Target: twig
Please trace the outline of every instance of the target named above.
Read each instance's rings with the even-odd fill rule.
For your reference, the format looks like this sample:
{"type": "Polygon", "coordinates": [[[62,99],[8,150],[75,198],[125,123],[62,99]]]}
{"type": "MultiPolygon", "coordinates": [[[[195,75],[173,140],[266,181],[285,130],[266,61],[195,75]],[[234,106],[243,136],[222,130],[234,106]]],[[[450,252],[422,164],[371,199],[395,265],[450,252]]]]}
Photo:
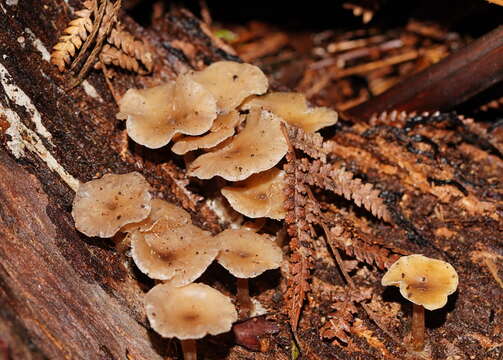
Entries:
{"type": "Polygon", "coordinates": [[[499,27],[460,50],[422,71],[408,78],[406,82],[402,82],[384,93],[346,112],[343,117],[356,121],[366,121],[375,113],[379,113],[390,110],[421,111],[443,110],[448,109],[464,101],[503,79],[503,25],[499,27]]]}

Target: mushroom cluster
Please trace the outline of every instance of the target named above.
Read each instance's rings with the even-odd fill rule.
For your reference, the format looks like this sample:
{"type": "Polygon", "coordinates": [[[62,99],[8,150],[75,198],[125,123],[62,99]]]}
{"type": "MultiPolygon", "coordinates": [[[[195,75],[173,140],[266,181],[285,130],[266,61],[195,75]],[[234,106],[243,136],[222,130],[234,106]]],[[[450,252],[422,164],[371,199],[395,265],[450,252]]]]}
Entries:
{"type": "Polygon", "coordinates": [[[215,236],[192,224],[190,214],[183,209],[162,199],[152,199],[148,182],[137,172],[119,175],[110,174],[80,185],[74,200],[72,213],[78,230],[89,236],[112,237],[118,232],[127,233],[126,238],[131,246],[131,255],[138,268],[149,277],[162,282],[151,289],[146,296],[146,312],[153,329],[165,337],[176,337],[181,340],[185,359],[196,359],[196,339],[229,331],[232,325],[238,318],[237,312],[230,298],[204,284],[194,283],[215,259],[238,278],[238,293],[237,300],[243,317],[249,316],[250,304],[247,279],[257,276],[267,270],[278,268],[282,260],[282,251],[270,236],[243,229],[226,230],[215,236]]]}
{"type": "Polygon", "coordinates": [[[188,159],[194,159],[188,165],[188,175],[205,180],[218,176],[235,184],[229,184],[222,189],[222,194],[234,210],[250,218],[268,218],[279,220],[284,218],[283,201],[284,173],[276,167],[288,151],[288,145],[281,128],[283,123],[298,127],[307,132],[314,132],[337,122],[337,112],[324,107],[309,107],[305,96],[299,93],[268,92],[268,80],[259,68],[249,64],[226,61],[221,61],[212,64],[203,70],[180,75],[176,80],[153,88],[140,90],[130,89],[119,102],[120,113],[116,117],[126,120],[127,133],[135,142],[151,148],[159,148],[173,141],[172,151],[178,155],[193,154],[188,159]]]}

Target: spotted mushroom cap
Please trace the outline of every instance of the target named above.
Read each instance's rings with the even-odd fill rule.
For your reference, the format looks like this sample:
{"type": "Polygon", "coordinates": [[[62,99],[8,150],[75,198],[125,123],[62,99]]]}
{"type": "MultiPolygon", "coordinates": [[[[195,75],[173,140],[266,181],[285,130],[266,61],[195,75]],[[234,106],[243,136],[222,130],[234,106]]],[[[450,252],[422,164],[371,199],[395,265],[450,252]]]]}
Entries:
{"type": "Polygon", "coordinates": [[[176,81],[146,89],[129,89],[119,102],[120,113],[116,117],[126,119],[127,134],[137,143],[153,149],[162,147],[169,143],[174,135],[179,133],[190,135],[201,135],[210,129],[217,114],[216,101],[212,94],[201,85],[193,80],[188,76],[182,74],[176,81]]]}
{"type": "Polygon", "coordinates": [[[224,187],[221,191],[223,195],[234,209],[242,214],[252,218],[267,217],[279,220],[285,217],[284,203],[285,199],[284,189],[285,185],[285,172],[277,168],[273,168],[264,172],[252,175],[247,179],[232,186],[224,187]]]}
{"type": "Polygon", "coordinates": [[[124,174],[108,174],[99,179],[80,184],[73,202],[72,214],[77,230],[88,236],[96,236],[107,238],[114,236],[120,228],[129,223],[141,221],[147,217],[151,209],[151,202],[150,185],[140,173],[135,172],[124,174]]]}
{"type": "Polygon", "coordinates": [[[155,285],[146,295],[145,300],[146,311],[151,327],[163,337],[171,338],[175,337],[181,340],[194,339],[200,339],[208,334],[215,335],[227,332],[231,329],[232,324],[237,320],[237,312],[229,297],[228,297],[207,285],[198,283],[193,283],[180,287],[174,287],[168,284],[155,285]]]}
{"type": "Polygon", "coordinates": [[[220,242],[221,250],[217,258],[218,262],[237,278],[250,278],[258,276],[267,270],[278,268],[281,264],[282,260],[282,252],[280,248],[270,236],[263,234],[258,234],[253,231],[242,229],[227,229],[215,236],[220,242]]]}
{"type": "Polygon", "coordinates": [[[203,70],[192,74],[193,79],[202,85],[212,93],[217,100],[218,110],[222,113],[226,113],[234,109],[241,104],[244,99],[251,95],[258,95],[263,94],[267,91],[268,85],[268,80],[262,71],[256,66],[250,64],[227,61],[220,61],[212,64],[203,70]]]}
{"type": "Polygon", "coordinates": [[[129,233],[137,231],[143,232],[150,230],[159,219],[164,218],[170,219],[180,224],[187,224],[191,223],[191,217],[189,213],[180,207],[161,199],[153,199],[151,202],[151,211],[147,218],[139,222],[132,223],[128,224],[121,228],[121,231],[129,233]]]}
{"type": "Polygon", "coordinates": [[[208,232],[202,230],[191,224],[181,224],[165,219],[159,219],[149,231],[131,233],[131,251],[133,259],[140,270],[151,278],[161,280],[169,280],[173,286],[181,286],[196,280],[207,268],[216,257],[220,249],[219,242],[208,232]]]}
{"type": "Polygon", "coordinates": [[[430,258],[417,254],[402,257],[393,264],[391,266],[383,277],[381,282],[383,286],[387,286],[392,285],[399,286],[401,295],[415,304],[424,306],[427,310],[433,310],[441,308],[446,304],[448,296],[456,291],[458,284],[458,276],[453,266],[444,261],[430,258]]]}
{"type": "Polygon", "coordinates": [[[235,128],[241,120],[241,117],[236,110],[233,110],[228,113],[218,116],[208,134],[199,137],[191,136],[182,137],[182,138],[176,141],[171,150],[178,155],[186,154],[187,152],[199,149],[206,149],[214,147],[233,135],[235,132],[235,128]]]}
{"type": "Polygon", "coordinates": [[[298,127],[307,132],[314,132],[322,128],[335,124],[339,118],[337,112],[325,107],[309,107],[304,94],[292,92],[275,92],[259,97],[255,97],[246,102],[242,107],[243,111],[249,109],[256,107],[271,111],[290,124],[298,127]]]}
{"type": "Polygon", "coordinates": [[[234,181],[244,180],[254,173],[258,173],[269,169],[276,165],[284,156],[288,150],[288,146],[281,128],[281,122],[279,118],[270,112],[254,109],[248,114],[245,127],[240,133],[233,137],[230,143],[223,147],[215,151],[201,155],[192,162],[189,168],[188,174],[203,179],[208,179],[216,176],[220,176],[227,180],[234,181]]]}

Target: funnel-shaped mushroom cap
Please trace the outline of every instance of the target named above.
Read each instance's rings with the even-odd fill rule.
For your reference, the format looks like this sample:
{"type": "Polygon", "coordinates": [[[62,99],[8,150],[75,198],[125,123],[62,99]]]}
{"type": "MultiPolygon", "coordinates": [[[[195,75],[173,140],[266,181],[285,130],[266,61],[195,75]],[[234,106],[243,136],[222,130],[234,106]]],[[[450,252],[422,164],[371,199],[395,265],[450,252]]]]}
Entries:
{"type": "Polygon", "coordinates": [[[281,264],[282,260],[282,251],[270,236],[262,234],[258,234],[252,231],[241,229],[227,229],[216,236],[220,242],[221,246],[221,250],[217,258],[218,262],[237,278],[248,278],[255,277],[267,270],[278,268],[281,264]]]}
{"type": "Polygon", "coordinates": [[[458,285],[458,276],[454,268],[449,263],[439,260],[426,257],[422,255],[416,254],[402,257],[392,265],[382,279],[382,285],[387,286],[392,285],[399,286],[401,295],[415,304],[424,306],[427,310],[433,310],[441,308],[447,303],[447,296],[455,292],[458,285]]]}
{"type": "Polygon", "coordinates": [[[279,220],[285,218],[285,211],[283,205],[285,200],[284,189],[285,188],[284,171],[276,168],[273,168],[267,171],[253,175],[235,186],[224,187],[221,192],[235,210],[251,218],[266,217],[279,220]]]}
{"type": "Polygon", "coordinates": [[[196,150],[201,148],[205,149],[214,147],[233,135],[235,131],[235,127],[239,124],[241,118],[238,112],[233,110],[228,113],[218,116],[208,134],[199,137],[187,136],[176,141],[171,150],[178,155],[183,155],[190,151],[196,150]]]}
{"type": "Polygon", "coordinates": [[[242,107],[244,110],[256,107],[271,111],[287,122],[302,129],[307,132],[314,132],[322,128],[333,125],[338,121],[338,113],[326,107],[319,107],[309,108],[305,97],[302,93],[274,92],[261,97],[256,97],[245,103],[242,107]]]}
{"type": "Polygon", "coordinates": [[[220,249],[219,242],[208,233],[191,224],[178,224],[166,219],[159,219],[148,232],[135,232],[131,234],[131,248],[132,256],[139,269],[153,279],[168,280],[174,286],[181,286],[196,280],[206,269],[216,257],[220,249]]]}
{"type": "Polygon", "coordinates": [[[245,179],[255,173],[261,172],[269,169],[276,165],[284,156],[288,150],[288,146],[281,128],[281,122],[279,118],[270,112],[254,109],[248,114],[245,127],[239,134],[235,136],[229,144],[218,150],[199,156],[189,167],[189,175],[197,177],[201,179],[208,179],[218,175],[227,180],[233,181],[237,181],[245,179]]]}
{"type": "Polygon", "coordinates": [[[151,210],[151,196],[149,192],[150,186],[141,174],[135,172],[120,175],[114,174],[109,174],[105,175],[100,179],[90,181],[80,185],[73,202],[73,206],[72,215],[75,221],[75,225],[78,230],[88,236],[97,236],[105,238],[112,237],[123,226],[130,223],[140,221],[146,218],[151,210]]]}
{"type": "Polygon", "coordinates": [[[217,100],[218,110],[224,114],[236,108],[247,97],[251,95],[259,95],[265,93],[268,87],[268,80],[261,70],[256,66],[244,63],[240,63],[228,61],[221,61],[212,64],[203,70],[192,74],[194,80],[201,84],[213,94],[217,100]]]}
{"type": "Polygon", "coordinates": [[[209,130],[217,114],[216,101],[212,94],[201,85],[194,81],[188,76],[182,75],[174,82],[147,89],[129,89],[119,103],[120,112],[117,118],[127,118],[126,126],[128,134],[135,142],[150,148],[159,148],[169,143],[173,136],[178,133],[193,135],[200,135],[209,130]]]}
{"type": "Polygon", "coordinates": [[[139,222],[128,224],[121,228],[121,232],[129,232],[141,231],[141,232],[150,230],[157,221],[162,218],[169,219],[180,224],[187,224],[191,223],[191,217],[189,213],[180,207],[161,199],[153,199],[151,202],[151,211],[147,218],[139,222]]]}
{"type": "Polygon", "coordinates": [[[146,311],[151,327],[162,336],[169,338],[175,337],[181,340],[202,338],[208,334],[217,335],[229,331],[232,325],[237,319],[237,312],[229,297],[205,284],[193,283],[185,286],[176,288],[168,284],[155,285],[145,296],[146,311]]]}

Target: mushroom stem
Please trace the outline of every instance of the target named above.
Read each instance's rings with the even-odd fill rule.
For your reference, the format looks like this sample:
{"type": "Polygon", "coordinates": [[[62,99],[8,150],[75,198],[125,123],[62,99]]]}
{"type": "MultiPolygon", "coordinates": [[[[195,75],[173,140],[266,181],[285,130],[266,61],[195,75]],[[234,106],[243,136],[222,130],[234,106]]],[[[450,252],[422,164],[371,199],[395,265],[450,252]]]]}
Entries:
{"type": "Polygon", "coordinates": [[[197,360],[197,349],[196,340],[192,339],[188,339],[186,340],[181,340],[182,349],[184,356],[184,360],[197,360]]]}
{"type": "Polygon", "coordinates": [[[412,338],[412,346],[415,351],[422,351],[424,347],[425,333],[425,311],[422,305],[413,304],[412,329],[411,328],[412,338]]]}
{"type": "Polygon", "coordinates": [[[237,278],[237,299],[239,306],[239,314],[240,318],[245,318],[249,317],[252,307],[252,305],[249,293],[249,283],[247,278],[237,278]]]}

